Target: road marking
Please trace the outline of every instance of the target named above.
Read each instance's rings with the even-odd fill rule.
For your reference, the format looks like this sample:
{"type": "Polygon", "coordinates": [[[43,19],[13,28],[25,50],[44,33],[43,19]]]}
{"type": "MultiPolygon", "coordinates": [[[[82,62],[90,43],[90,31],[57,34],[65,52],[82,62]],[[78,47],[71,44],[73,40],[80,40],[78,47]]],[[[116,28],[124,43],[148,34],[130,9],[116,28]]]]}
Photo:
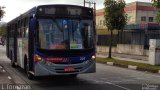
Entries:
{"type": "Polygon", "coordinates": [[[9,75],[8,78],[8,79],[12,79],[9,75]]]}
{"type": "Polygon", "coordinates": [[[0,70],[1,69],[4,67],[0,66],[0,70]]]}
{"type": "Polygon", "coordinates": [[[97,83],[104,83],[108,84],[121,88],[125,90],[132,90],[130,89],[119,85],[109,82],[98,80],[90,79],[88,79],[97,83]]]}
{"type": "Polygon", "coordinates": [[[134,79],[122,79],[118,80],[120,79],[118,78],[113,79],[115,78],[100,78],[100,79],[105,81],[106,79],[107,81],[108,82],[117,83],[130,82],[134,82],[138,80],[134,79]],[[112,79],[114,80],[109,80],[112,79]]]}
{"type": "Polygon", "coordinates": [[[7,72],[3,69],[2,71],[5,72],[7,72]]]}
{"type": "Polygon", "coordinates": [[[119,85],[109,82],[103,82],[114,86],[116,86],[123,89],[128,90],[132,90],[130,89],[119,85]]]}
{"type": "Polygon", "coordinates": [[[20,90],[22,88],[18,86],[17,85],[17,89],[20,90]]]}

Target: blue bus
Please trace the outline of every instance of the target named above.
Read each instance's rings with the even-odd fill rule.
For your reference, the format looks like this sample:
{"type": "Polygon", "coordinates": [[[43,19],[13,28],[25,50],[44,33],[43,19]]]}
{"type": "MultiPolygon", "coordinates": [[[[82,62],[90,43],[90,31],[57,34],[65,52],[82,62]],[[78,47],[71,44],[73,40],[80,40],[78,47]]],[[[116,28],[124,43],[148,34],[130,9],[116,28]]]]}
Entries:
{"type": "Polygon", "coordinates": [[[94,17],[94,13],[92,8],[74,5],[65,5],[57,4],[55,5],[40,5],[35,7],[24,13],[7,23],[7,40],[6,53],[8,57],[11,61],[11,66],[14,67],[19,66],[25,70],[29,79],[32,79],[37,76],[60,75],[65,75],[75,77],[79,74],[84,73],[91,73],[95,72],[95,64],[96,54],[95,50],[96,44],[96,34],[94,17]]]}

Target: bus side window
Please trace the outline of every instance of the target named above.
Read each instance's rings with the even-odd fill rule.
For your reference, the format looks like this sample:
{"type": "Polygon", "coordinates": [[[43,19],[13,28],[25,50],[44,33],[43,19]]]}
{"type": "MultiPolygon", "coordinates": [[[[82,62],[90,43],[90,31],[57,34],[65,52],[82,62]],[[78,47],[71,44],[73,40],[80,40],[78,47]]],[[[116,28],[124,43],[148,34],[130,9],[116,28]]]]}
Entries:
{"type": "Polygon", "coordinates": [[[18,21],[18,37],[21,38],[22,38],[22,34],[21,27],[21,21],[18,21]]]}
{"type": "Polygon", "coordinates": [[[25,23],[26,21],[25,26],[26,34],[26,38],[28,38],[29,32],[28,23],[29,25],[28,18],[26,18],[25,23]]]}
{"type": "Polygon", "coordinates": [[[13,37],[13,33],[12,24],[11,27],[11,34],[10,32],[11,39],[13,37]]]}
{"type": "Polygon", "coordinates": [[[28,21],[26,17],[25,19],[23,19],[22,27],[23,33],[23,38],[28,38],[28,21]]]}

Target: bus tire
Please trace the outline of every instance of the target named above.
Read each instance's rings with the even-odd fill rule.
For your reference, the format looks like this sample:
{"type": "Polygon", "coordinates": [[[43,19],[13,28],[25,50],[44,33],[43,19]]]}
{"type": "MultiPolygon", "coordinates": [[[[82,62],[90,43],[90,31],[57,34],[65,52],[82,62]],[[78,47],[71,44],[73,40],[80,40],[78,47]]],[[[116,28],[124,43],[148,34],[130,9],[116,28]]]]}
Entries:
{"type": "Polygon", "coordinates": [[[34,80],[35,78],[35,76],[28,71],[27,72],[27,76],[29,80],[34,80]]]}
{"type": "Polygon", "coordinates": [[[27,57],[24,57],[24,70],[26,74],[27,72],[27,57]]]}
{"type": "Polygon", "coordinates": [[[12,56],[12,51],[11,53],[11,57],[10,55],[11,59],[11,65],[14,69],[16,67],[13,55],[12,56]]]}
{"type": "Polygon", "coordinates": [[[11,60],[11,65],[14,69],[16,66],[14,60],[11,60]]]}
{"type": "Polygon", "coordinates": [[[26,72],[28,79],[33,80],[35,79],[35,76],[31,73],[29,71],[29,64],[26,59],[26,65],[25,63],[26,67],[25,65],[26,69],[26,72]]]}

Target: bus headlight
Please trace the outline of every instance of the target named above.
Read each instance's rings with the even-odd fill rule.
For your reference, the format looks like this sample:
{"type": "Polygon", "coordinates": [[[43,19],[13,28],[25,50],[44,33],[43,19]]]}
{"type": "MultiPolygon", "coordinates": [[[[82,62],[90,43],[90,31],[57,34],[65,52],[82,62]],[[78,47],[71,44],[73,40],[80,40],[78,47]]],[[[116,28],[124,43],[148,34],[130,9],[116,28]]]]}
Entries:
{"type": "Polygon", "coordinates": [[[94,60],[96,59],[96,56],[94,54],[91,59],[94,60]]]}

